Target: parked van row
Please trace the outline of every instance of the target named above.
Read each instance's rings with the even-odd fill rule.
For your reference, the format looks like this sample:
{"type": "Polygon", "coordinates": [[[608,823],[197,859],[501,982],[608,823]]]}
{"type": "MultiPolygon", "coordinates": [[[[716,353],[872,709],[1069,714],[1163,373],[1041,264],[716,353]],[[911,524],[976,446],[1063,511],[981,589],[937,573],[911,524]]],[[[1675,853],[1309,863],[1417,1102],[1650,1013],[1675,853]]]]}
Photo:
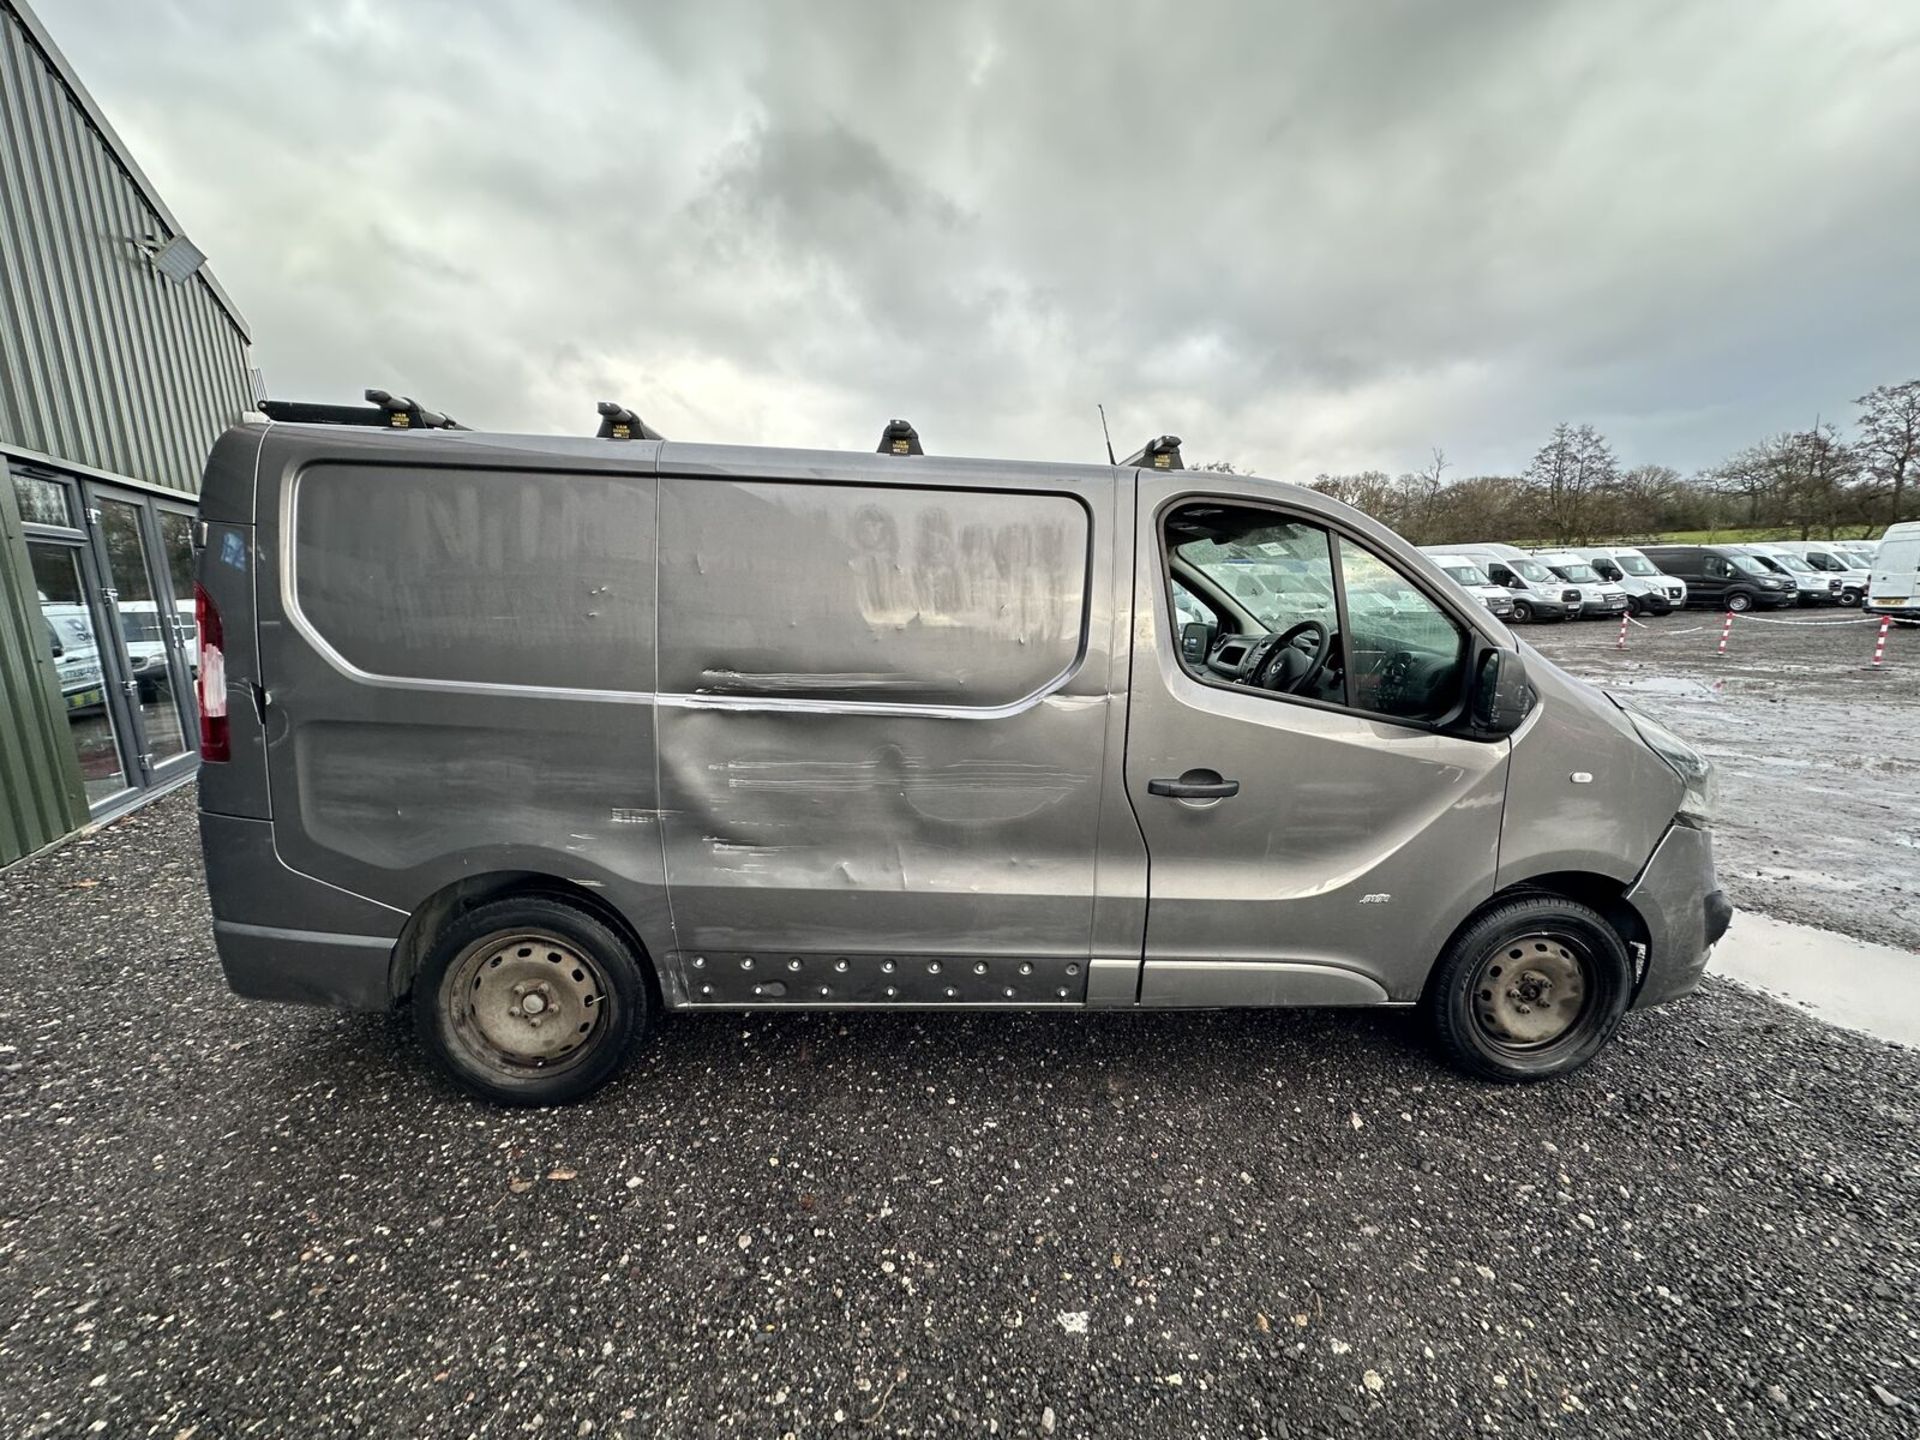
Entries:
{"type": "Polygon", "coordinates": [[[1554,622],[1578,618],[1618,618],[1634,605],[1627,589],[1599,573],[1583,553],[1563,549],[1530,552],[1514,545],[1496,543],[1473,543],[1457,545],[1424,547],[1422,551],[1453,578],[1482,600],[1495,614],[1518,623],[1554,622]],[[1495,603],[1495,597],[1505,597],[1505,611],[1495,603]]]}
{"type": "Polygon", "coordinates": [[[1864,607],[1873,612],[1920,615],[1915,573],[1920,564],[1920,526],[1904,524],[1891,527],[1882,541],[1807,541],[1629,546],[1586,546],[1528,550],[1506,544],[1478,542],[1424,547],[1424,553],[1496,615],[1517,623],[1667,614],[1688,606],[1735,611],[1813,606],[1864,607]]]}

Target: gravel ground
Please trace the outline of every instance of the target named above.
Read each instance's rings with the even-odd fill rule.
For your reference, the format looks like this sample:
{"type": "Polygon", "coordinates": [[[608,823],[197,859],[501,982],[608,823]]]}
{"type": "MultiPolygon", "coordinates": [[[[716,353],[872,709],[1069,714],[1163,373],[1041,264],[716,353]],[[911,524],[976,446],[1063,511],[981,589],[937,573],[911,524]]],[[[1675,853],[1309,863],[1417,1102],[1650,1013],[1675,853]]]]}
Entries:
{"type": "Polygon", "coordinates": [[[1920,952],[1920,713],[1920,628],[1893,627],[1882,671],[1868,671],[1876,628],[1851,611],[1826,609],[1739,618],[1726,657],[1716,655],[1722,616],[1694,611],[1651,620],[1631,630],[1626,652],[1616,651],[1617,625],[1597,622],[1528,627],[1522,636],[1570,672],[1621,692],[1713,757],[1719,769],[1721,802],[1714,840],[1721,878],[1737,906],[1920,952]]]}
{"type": "Polygon", "coordinates": [[[567,1112],[504,1113],[463,1101],[424,1069],[397,1022],[246,1004],[225,993],[212,953],[187,792],[0,877],[0,914],[11,937],[0,995],[0,1435],[470,1435],[1415,1435],[1912,1436],[1920,1426],[1920,1054],[1827,1027],[1726,983],[1629,1023],[1604,1058],[1571,1080],[1518,1091],[1469,1083],[1435,1067],[1402,1016],[1330,1013],[945,1018],[796,1016],[680,1020],[600,1099],[567,1112]]]}

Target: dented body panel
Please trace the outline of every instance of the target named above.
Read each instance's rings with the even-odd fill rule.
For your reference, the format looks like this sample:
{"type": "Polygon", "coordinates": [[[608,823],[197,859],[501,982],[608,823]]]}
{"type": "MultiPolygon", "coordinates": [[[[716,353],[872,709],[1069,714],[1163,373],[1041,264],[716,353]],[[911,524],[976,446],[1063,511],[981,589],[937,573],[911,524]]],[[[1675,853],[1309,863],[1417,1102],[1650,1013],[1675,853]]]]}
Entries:
{"type": "MultiPolygon", "coordinates": [[[[366,1008],[405,993],[409,958],[460,897],[529,884],[586,897],[631,930],[669,1008],[1393,1004],[1415,1000],[1447,938],[1504,886],[1571,869],[1626,886],[1644,871],[1673,814],[1670,771],[1567,682],[1547,676],[1540,710],[1512,740],[1204,685],[1180,664],[1158,529],[1169,506],[1197,495],[1309,516],[1415,575],[1428,562],[1373,521],[1312,492],[1243,477],[1141,469],[281,424],[233,431],[209,465],[201,573],[226,617],[234,760],[202,774],[204,832],[221,954],[240,993],[366,1008]],[[1553,773],[1596,745],[1613,757],[1615,815],[1599,793],[1563,794],[1553,773]],[[1243,786],[1231,802],[1166,800],[1150,785],[1200,767],[1230,771],[1243,786]],[[1578,813],[1584,840],[1555,822],[1578,813]]],[[[1499,623],[1437,580],[1430,591],[1478,650],[1515,644],[1499,623]]],[[[1659,935],[1687,937],[1685,879],[1657,884],[1659,935]]],[[[1665,964],[1663,992],[1699,972],[1692,954],[1665,964]]]]}

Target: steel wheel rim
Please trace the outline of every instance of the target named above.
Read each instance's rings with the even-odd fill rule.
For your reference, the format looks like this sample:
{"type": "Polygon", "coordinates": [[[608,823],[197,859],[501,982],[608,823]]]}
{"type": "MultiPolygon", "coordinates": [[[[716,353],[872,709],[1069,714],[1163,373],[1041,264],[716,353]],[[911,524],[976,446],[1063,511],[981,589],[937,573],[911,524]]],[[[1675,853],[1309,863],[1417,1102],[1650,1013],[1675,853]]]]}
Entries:
{"type": "Polygon", "coordinates": [[[602,968],[582,946],[548,931],[519,930],[496,932],[469,945],[449,967],[441,989],[442,1008],[455,1044],[472,1062],[497,1075],[514,1078],[553,1074],[583,1062],[610,1027],[613,1000],[602,968]]]}
{"type": "Polygon", "coordinates": [[[1515,937],[1494,948],[1476,968],[1469,1002],[1482,1039],[1499,1050],[1515,1053],[1535,1053],[1557,1044],[1577,1032],[1593,1007],[1596,969],[1591,949],[1574,935],[1557,931],[1538,931],[1515,937]]]}

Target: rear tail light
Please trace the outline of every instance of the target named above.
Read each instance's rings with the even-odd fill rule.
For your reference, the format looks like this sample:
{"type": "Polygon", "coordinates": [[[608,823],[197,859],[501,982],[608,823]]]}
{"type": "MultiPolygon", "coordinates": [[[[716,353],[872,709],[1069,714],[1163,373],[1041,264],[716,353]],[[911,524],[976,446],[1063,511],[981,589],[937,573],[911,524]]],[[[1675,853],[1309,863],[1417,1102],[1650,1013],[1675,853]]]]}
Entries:
{"type": "Polygon", "coordinates": [[[202,761],[223,762],[230,760],[230,736],[224,668],[224,634],[219,610],[205,589],[197,581],[194,588],[195,617],[198,634],[197,698],[200,715],[200,750],[202,761]]]}

